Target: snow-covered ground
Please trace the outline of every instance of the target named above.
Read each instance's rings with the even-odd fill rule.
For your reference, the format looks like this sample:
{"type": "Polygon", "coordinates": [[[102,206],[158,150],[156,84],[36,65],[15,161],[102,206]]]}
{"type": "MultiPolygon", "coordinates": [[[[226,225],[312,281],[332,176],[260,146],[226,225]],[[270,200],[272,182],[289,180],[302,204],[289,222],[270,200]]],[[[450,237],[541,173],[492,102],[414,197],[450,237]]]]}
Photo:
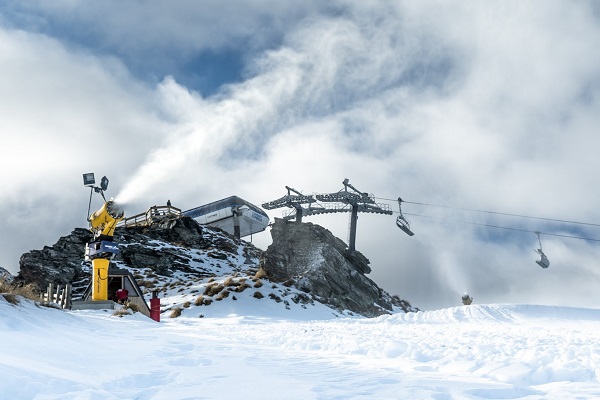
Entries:
{"type": "Polygon", "coordinates": [[[374,319],[336,316],[323,306],[285,309],[275,302],[251,298],[236,302],[237,309],[223,306],[211,307],[211,316],[168,318],[165,312],[159,324],[138,313],[122,317],[114,316],[112,311],[64,311],[37,306],[32,302],[24,300],[16,307],[0,297],[0,399],[387,399],[600,399],[600,310],[526,305],[474,305],[441,310],[384,316],[374,319]]]}

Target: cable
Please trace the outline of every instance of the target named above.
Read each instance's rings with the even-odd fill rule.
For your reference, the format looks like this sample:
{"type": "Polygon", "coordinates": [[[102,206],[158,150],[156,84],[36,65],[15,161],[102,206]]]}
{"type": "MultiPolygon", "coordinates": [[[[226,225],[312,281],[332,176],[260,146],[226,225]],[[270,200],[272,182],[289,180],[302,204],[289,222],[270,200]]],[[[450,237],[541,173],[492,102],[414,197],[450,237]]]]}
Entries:
{"type": "MultiPolygon", "coordinates": [[[[534,231],[516,228],[499,226],[495,225],[479,223],[459,220],[453,220],[443,219],[448,221],[481,226],[516,231],[530,233],[538,233],[541,235],[554,236],[575,239],[584,240],[589,241],[600,242],[600,239],[590,238],[568,235],[537,231],[534,231]]],[[[433,217],[419,214],[409,213],[404,213],[404,215],[407,215],[420,217],[434,219],[439,219],[433,217]]]]}
{"type": "MultiPolygon", "coordinates": [[[[491,211],[472,209],[464,208],[442,205],[438,205],[419,202],[414,202],[402,200],[402,204],[403,203],[443,208],[454,209],[458,210],[491,214],[523,218],[533,219],[565,223],[581,225],[600,227],[600,224],[583,222],[565,220],[549,218],[529,216],[516,214],[507,213],[491,211]]],[[[380,198],[376,197],[377,199],[389,201],[397,201],[397,199],[392,199],[380,198]]]]}

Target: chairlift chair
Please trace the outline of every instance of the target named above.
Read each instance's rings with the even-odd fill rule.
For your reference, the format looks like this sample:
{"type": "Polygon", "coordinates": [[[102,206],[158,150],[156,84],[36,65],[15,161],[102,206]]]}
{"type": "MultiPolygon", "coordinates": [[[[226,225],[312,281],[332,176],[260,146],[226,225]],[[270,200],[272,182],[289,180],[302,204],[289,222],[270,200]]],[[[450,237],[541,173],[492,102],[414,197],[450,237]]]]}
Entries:
{"type": "Polygon", "coordinates": [[[399,207],[399,211],[400,215],[397,217],[396,221],[396,225],[407,234],[412,237],[414,234],[410,229],[410,222],[402,215],[401,206],[402,199],[399,196],[398,201],[399,207]]]}
{"type": "Polygon", "coordinates": [[[537,236],[539,244],[539,249],[538,249],[533,250],[540,255],[541,259],[536,261],[536,263],[544,269],[549,267],[549,261],[547,257],[543,252],[542,250],[542,246],[540,236],[540,232],[535,232],[537,236]]]}

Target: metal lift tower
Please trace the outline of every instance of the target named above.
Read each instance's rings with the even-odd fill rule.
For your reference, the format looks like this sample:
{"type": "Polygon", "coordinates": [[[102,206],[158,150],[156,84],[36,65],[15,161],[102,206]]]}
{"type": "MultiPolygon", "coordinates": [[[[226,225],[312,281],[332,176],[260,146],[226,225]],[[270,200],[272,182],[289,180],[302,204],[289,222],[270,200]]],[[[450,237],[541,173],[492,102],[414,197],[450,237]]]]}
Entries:
{"type": "MultiPolygon", "coordinates": [[[[294,208],[295,212],[294,218],[300,223],[304,214],[311,215],[311,213],[309,209],[302,206],[302,204],[309,204],[309,205],[317,201],[310,195],[304,195],[291,187],[285,186],[288,192],[286,195],[278,199],[262,204],[262,208],[269,210],[284,207],[294,208]],[[296,193],[294,195],[290,192],[296,193]]],[[[285,219],[291,219],[290,217],[285,219]]]]}
{"type": "Polygon", "coordinates": [[[356,236],[358,213],[362,212],[392,215],[393,213],[388,204],[377,204],[372,194],[360,192],[345,179],[343,182],[344,189],[334,193],[324,194],[315,194],[316,199],[311,195],[307,196],[287,186],[288,194],[282,198],[262,204],[262,207],[269,210],[282,207],[292,208],[296,211],[283,217],[287,220],[294,219],[298,222],[301,222],[303,216],[307,216],[330,213],[351,212],[349,243],[349,251],[355,251],[356,236]],[[308,204],[308,207],[303,207],[302,204],[308,204]],[[320,205],[317,201],[324,203],[320,205]]]}

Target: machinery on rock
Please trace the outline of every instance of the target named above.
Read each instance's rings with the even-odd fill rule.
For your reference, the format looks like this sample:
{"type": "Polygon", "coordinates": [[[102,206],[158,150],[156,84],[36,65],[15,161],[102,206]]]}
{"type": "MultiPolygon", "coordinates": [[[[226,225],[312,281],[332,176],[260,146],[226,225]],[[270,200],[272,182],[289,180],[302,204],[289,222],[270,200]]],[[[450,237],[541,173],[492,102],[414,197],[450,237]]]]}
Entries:
{"type": "Polygon", "coordinates": [[[108,280],[110,260],[118,253],[118,247],[113,241],[114,231],[118,222],[124,217],[124,211],[111,199],[107,201],[104,195],[104,191],[108,188],[108,179],[105,177],[102,178],[100,187],[96,187],[93,173],[83,174],[85,185],[91,187],[90,196],[90,206],[91,204],[91,198],[94,191],[102,196],[104,202],[101,208],[90,215],[88,207],[88,221],[90,225],[90,230],[94,233],[94,237],[92,241],[86,244],[85,255],[85,259],[92,261],[92,301],[97,301],[108,300],[108,280]]]}

